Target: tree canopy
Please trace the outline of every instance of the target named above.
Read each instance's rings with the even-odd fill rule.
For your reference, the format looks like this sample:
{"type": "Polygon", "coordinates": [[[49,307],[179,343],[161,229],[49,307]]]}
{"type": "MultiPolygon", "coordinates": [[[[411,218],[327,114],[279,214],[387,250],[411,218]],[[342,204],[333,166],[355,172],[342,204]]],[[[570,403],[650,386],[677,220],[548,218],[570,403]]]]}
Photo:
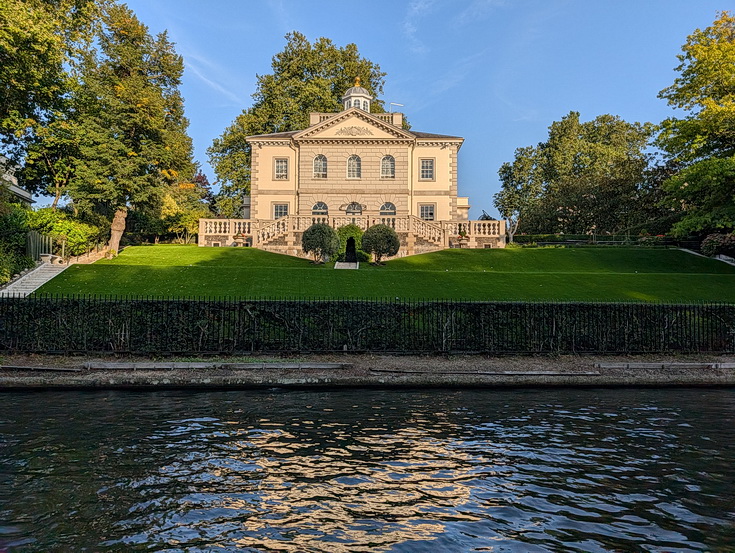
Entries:
{"type": "Polygon", "coordinates": [[[62,109],[64,100],[69,91],[70,79],[67,66],[90,39],[103,2],[91,0],[4,0],[0,5],[0,150],[19,161],[24,154],[28,137],[56,111],[62,109]]]}
{"type": "Polygon", "coordinates": [[[608,233],[619,232],[633,225],[636,219],[647,162],[644,150],[653,128],[649,123],[629,123],[614,115],[602,115],[589,122],[581,122],[579,113],[571,112],[549,127],[548,139],[536,146],[516,149],[514,162],[503,164],[499,171],[502,187],[493,199],[502,216],[510,219],[511,233],[520,228],[527,232],[608,233]]]}
{"type": "MultiPolygon", "coordinates": [[[[245,140],[247,136],[303,129],[309,125],[309,112],[337,112],[341,106],[341,97],[348,88],[352,86],[356,77],[361,79],[361,85],[377,98],[382,94],[385,75],[378,65],[360,56],[356,44],[338,47],[330,39],[320,38],[311,44],[302,33],[292,32],[285,36],[287,42],[284,50],[272,58],[272,74],[257,76],[257,86],[252,107],[245,109],[212,145],[207,152],[221,188],[218,200],[218,211],[225,216],[239,216],[236,212],[242,204],[242,196],[250,193],[250,148],[245,140]]],[[[382,102],[378,98],[370,105],[373,112],[383,112],[382,102]]]]}
{"type": "Polygon", "coordinates": [[[120,237],[124,229],[127,210],[159,206],[163,198],[182,183],[191,183],[195,166],[179,87],[184,63],[164,32],[154,38],[128,7],[111,0],[9,0],[0,6],[0,131],[5,151],[12,151],[25,162],[20,177],[24,185],[33,191],[54,195],[53,208],[64,196],[72,202],[74,211],[97,223],[106,219],[105,228],[112,222],[111,248],[117,250],[120,237]]]}
{"type": "Polygon", "coordinates": [[[680,64],[676,69],[679,73],[673,84],[660,92],[659,97],[667,100],[669,105],[687,112],[684,118],[669,118],[662,123],[657,145],[665,151],[670,161],[681,165],[682,169],[665,183],[669,206],[684,209],[684,218],[674,226],[673,231],[680,235],[722,229],[735,229],[735,17],[728,12],[722,12],[710,27],[703,30],[697,29],[688,37],[678,57],[680,64]]]}

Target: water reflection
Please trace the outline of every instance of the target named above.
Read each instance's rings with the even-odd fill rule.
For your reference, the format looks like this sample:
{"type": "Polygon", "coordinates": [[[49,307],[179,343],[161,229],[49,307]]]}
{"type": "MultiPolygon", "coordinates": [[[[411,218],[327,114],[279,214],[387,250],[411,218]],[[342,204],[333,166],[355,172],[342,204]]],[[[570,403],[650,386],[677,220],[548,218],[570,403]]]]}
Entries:
{"type": "Polygon", "coordinates": [[[735,550],[735,449],[735,390],[521,390],[430,392],[378,391],[319,392],[5,393],[0,408],[0,522],[0,542],[13,551],[315,551],[440,551],[607,552],[622,551],[679,552],[735,550]]]}

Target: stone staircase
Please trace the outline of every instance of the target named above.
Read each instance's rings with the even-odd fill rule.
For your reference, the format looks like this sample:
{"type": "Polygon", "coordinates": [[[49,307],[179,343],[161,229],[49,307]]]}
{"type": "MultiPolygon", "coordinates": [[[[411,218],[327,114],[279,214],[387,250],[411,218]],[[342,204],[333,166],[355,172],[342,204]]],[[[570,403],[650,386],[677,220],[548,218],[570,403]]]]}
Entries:
{"type": "Polygon", "coordinates": [[[0,291],[0,297],[26,297],[47,282],[65,270],[69,266],[65,264],[42,263],[39,267],[23,276],[0,291]]]}

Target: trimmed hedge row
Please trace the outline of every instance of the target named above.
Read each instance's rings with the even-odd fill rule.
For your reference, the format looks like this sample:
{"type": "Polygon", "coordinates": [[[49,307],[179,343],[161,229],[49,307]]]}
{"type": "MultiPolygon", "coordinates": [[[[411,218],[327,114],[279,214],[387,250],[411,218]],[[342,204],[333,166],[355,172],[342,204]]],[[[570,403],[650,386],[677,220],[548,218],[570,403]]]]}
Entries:
{"type": "Polygon", "coordinates": [[[182,300],[44,296],[23,298],[0,298],[0,351],[84,353],[110,352],[132,354],[231,354],[255,352],[386,352],[421,353],[478,352],[497,354],[537,354],[598,353],[609,354],[683,352],[735,352],[735,305],[717,304],[678,305],[643,303],[562,303],[366,300],[182,300]]]}

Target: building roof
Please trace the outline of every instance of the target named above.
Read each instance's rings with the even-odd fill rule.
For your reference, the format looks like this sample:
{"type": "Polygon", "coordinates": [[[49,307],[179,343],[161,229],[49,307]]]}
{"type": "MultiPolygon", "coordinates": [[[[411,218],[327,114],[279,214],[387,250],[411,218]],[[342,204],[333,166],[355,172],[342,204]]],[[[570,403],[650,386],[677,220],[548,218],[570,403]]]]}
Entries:
{"type": "Polygon", "coordinates": [[[440,139],[453,139],[462,140],[462,138],[460,137],[448,135],[439,134],[415,131],[409,129],[407,132],[411,133],[417,138],[440,139]]]}
{"type": "Polygon", "coordinates": [[[353,95],[363,95],[372,98],[372,96],[368,90],[360,86],[355,86],[348,89],[343,95],[343,99],[353,95]]]}
{"type": "Polygon", "coordinates": [[[292,137],[300,131],[287,131],[275,133],[262,134],[258,135],[252,135],[245,138],[256,138],[279,139],[287,139],[292,137]]]}

